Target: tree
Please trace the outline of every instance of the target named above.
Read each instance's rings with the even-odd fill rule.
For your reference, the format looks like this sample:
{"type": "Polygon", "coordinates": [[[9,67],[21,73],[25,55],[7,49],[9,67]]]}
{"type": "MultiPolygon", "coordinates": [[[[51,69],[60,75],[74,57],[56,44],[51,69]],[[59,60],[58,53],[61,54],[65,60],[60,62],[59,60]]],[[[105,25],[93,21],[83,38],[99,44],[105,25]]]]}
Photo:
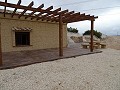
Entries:
{"type": "MultiPolygon", "coordinates": [[[[99,38],[101,39],[102,33],[97,31],[98,30],[93,30],[93,35],[94,35],[99,38]]],[[[82,35],[90,35],[91,31],[92,30],[89,30],[85,31],[86,32],[82,35]]]]}
{"type": "Polygon", "coordinates": [[[68,33],[69,32],[78,33],[78,32],[77,28],[75,28],[69,27],[71,28],[67,28],[68,33]]]}

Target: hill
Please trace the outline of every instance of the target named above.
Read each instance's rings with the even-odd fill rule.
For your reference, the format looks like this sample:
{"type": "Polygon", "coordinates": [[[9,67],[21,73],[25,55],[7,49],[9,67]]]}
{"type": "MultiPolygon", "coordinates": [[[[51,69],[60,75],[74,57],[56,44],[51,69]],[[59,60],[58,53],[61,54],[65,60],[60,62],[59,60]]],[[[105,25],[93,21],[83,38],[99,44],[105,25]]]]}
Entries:
{"type": "Polygon", "coordinates": [[[107,48],[110,48],[120,50],[120,36],[108,36],[101,41],[106,42],[107,48]]]}

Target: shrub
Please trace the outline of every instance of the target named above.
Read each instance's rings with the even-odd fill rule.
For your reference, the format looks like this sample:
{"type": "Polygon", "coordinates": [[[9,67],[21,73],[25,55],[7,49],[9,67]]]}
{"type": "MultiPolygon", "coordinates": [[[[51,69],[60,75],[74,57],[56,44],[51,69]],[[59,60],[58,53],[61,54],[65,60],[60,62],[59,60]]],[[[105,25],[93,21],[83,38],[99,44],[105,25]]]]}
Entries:
{"type": "Polygon", "coordinates": [[[68,33],[69,32],[78,33],[78,32],[77,28],[73,28],[69,27],[71,28],[67,28],[68,33]]]}
{"type": "MultiPolygon", "coordinates": [[[[101,39],[102,33],[97,31],[98,30],[93,30],[93,35],[94,35],[99,38],[101,39]]],[[[89,30],[85,31],[86,32],[82,35],[90,35],[91,31],[89,30]]]]}

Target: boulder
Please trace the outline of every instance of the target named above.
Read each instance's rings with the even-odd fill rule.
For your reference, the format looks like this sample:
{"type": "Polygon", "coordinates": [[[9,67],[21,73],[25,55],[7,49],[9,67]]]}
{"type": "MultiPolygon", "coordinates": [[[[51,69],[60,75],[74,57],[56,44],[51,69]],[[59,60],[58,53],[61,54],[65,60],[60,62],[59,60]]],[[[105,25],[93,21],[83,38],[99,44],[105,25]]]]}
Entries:
{"type": "Polygon", "coordinates": [[[83,37],[81,36],[76,37],[78,36],[71,36],[70,38],[76,43],[84,42],[83,41],[83,37]]]}

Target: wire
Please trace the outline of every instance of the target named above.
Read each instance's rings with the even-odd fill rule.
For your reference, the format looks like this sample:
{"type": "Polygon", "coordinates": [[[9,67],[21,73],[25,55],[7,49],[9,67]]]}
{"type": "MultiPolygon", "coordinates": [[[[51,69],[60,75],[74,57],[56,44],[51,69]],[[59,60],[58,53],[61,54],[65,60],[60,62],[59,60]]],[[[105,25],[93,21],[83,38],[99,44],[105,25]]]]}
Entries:
{"type": "Polygon", "coordinates": [[[106,16],[115,15],[119,15],[120,13],[114,13],[112,14],[101,15],[97,15],[101,17],[102,16],[106,16]]]}
{"type": "MultiPolygon", "coordinates": [[[[93,11],[102,9],[106,9],[113,8],[120,7],[120,6],[115,6],[111,7],[106,7],[93,9],[88,9],[84,10],[76,11],[75,12],[88,11],[93,11]]],[[[99,16],[107,16],[105,15],[96,15],[99,16]]],[[[117,15],[115,14],[107,14],[110,15],[117,15]]],[[[120,13],[116,13],[119,14],[120,14],[120,13]]]]}
{"type": "Polygon", "coordinates": [[[111,7],[106,7],[100,8],[92,9],[80,10],[83,11],[91,11],[95,10],[104,9],[113,8],[120,7],[120,6],[115,6],[111,7]]]}
{"type": "Polygon", "coordinates": [[[66,6],[76,4],[85,3],[95,1],[99,1],[97,0],[87,0],[87,1],[75,2],[73,3],[63,4],[55,6],[54,7],[62,6],[66,6]]]}

